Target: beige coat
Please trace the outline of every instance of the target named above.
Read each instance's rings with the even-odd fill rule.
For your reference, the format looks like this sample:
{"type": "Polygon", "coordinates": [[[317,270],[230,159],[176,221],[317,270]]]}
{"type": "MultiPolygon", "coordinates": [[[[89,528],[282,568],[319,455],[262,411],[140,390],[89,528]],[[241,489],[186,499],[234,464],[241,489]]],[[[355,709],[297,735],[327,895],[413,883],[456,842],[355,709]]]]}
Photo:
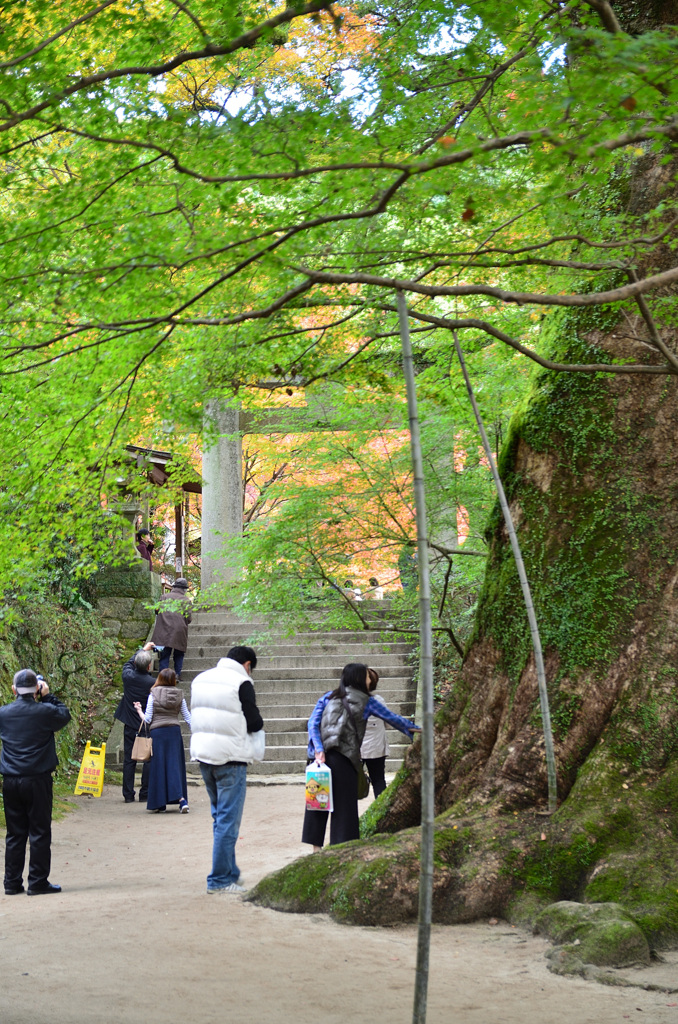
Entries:
{"type": "MultiPolygon", "coordinates": [[[[364,738],[361,747],[361,759],[370,759],[388,756],[390,752],[387,739],[385,723],[382,719],[372,715],[367,719],[364,738]]],[[[369,695],[386,706],[385,702],[378,694],[372,693],[369,695]]]]}

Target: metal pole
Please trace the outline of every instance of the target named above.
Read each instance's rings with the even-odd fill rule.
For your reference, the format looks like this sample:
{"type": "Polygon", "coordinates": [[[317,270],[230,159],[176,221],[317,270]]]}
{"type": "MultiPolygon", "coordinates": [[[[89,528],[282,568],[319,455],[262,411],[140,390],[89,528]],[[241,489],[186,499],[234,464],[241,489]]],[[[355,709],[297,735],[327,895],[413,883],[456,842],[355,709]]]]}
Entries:
{"type": "Polygon", "coordinates": [[[557,809],[557,782],[555,757],[545,672],[539,631],[529,585],[520,547],[507,500],[472,387],[457,334],[453,331],[455,347],[466,385],[467,391],[482,440],[484,450],[490,465],[513,552],[527,613],[533,646],[537,676],[543,728],[548,781],[548,808],[551,813],[557,809]]]}
{"type": "Polygon", "coordinates": [[[417,958],[413,1013],[413,1024],[425,1024],[427,1004],[433,884],[433,833],[435,793],[434,786],[433,685],[433,657],[428,539],[424,478],[414,370],[406,301],[403,292],[397,291],[397,298],[404,373],[406,384],[413,470],[417,539],[419,591],[420,641],[420,681],[422,714],[421,753],[422,774],[421,787],[421,840],[417,958]]]}

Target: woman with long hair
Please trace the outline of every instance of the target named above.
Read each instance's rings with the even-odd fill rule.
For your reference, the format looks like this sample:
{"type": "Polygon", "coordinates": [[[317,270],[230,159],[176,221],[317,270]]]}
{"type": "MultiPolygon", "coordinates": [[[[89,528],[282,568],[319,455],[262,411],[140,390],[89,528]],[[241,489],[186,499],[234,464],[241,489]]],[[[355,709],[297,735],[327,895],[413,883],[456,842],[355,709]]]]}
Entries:
{"type": "Polygon", "coordinates": [[[157,813],[166,811],[167,804],[178,804],[180,813],[189,813],[184,748],[179,715],[190,727],[191,717],[182,690],[176,686],[176,675],[173,669],[163,668],[150,690],[145,713],[138,701],[134,705],[142,721],[150,725],[153,747],[149,776],[147,810],[157,813]]]}
{"type": "MultiPolygon", "coordinates": [[[[344,667],[338,688],[319,699],[309,721],[309,758],[328,765],[332,773],[333,810],[330,825],[330,846],[359,838],[358,801],[358,773],[361,769],[360,749],[364,737],[367,718],[373,715],[384,720],[410,738],[420,729],[410,721],[394,713],[384,704],[371,697],[368,688],[368,667],[360,663],[350,663],[344,667]]],[[[317,852],[323,846],[329,811],[306,810],[301,842],[311,844],[317,852]]]]}

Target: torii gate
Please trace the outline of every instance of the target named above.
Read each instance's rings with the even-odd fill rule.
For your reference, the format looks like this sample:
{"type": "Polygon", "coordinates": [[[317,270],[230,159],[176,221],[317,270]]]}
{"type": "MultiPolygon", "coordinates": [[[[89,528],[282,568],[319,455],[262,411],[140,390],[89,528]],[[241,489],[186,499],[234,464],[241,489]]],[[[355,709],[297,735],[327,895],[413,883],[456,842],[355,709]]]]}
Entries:
{"type": "Polygon", "coordinates": [[[202,479],[201,590],[233,578],[236,570],[219,557],[226,539],[243,535],[242,484],[242,435],[275,432],[286,433],[349,429],[349,424],[343,426],[330,418],[334,412],[331,397],[326,386],[320,394],[306,394],[307,405],[303,407],[263,408],[255,411],[243,410],[236,405],[228,405],[218,400],[207,401],[205,408],[205,419],[218,434],[216,441],[203,449],[202,464],[202,479]]]}

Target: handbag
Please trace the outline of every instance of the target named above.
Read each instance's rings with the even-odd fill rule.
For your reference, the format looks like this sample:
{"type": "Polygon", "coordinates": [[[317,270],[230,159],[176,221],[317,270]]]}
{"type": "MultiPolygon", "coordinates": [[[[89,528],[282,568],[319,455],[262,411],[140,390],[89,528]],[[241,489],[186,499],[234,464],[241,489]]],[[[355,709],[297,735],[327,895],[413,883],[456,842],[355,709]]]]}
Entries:
{"type": "MultiPolygon", "coordinates": [[[[357,782],[358,800],[362,800],[369,795],[370,787],[370,781],[363,764],[357,772],[357,782]]],[[[356,739],[359,740],[356,723],[346,698],[342,698],[342,702],[347,713],[348,718],[353,728],[356,735],[356,739]]]]}
{"type": "Polygon", "coordinates": [[[365,798],[369,795],[370,787],[370,781],[363,765],[361,765],[361,769],[358,773],[358,799],[361,800],[365,798]]]}
{"type": "Polygon", "coordinates": [[[148,727],[147,723],[142,721],[134,741],[131,756],[131,760],[139,762],[147,762],[151,760],[153,749],[153,743],[152,739],[148,734],[148,727]],[[145,736],[140,735],[142,727],[145,729],[145,736]]]}

